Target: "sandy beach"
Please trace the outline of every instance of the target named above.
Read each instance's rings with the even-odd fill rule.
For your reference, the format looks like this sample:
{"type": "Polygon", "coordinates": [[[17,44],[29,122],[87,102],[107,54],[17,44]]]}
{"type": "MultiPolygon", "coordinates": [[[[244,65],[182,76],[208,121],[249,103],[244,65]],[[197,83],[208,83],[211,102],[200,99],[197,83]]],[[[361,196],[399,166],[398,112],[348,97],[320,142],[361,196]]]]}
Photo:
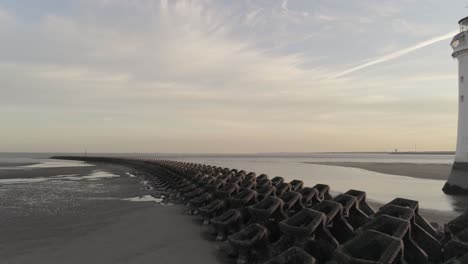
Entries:
{"type": "MultiPolygon", "coordinates": [[[[41,228],[32,239],[36,240],[34,245],[21,235],[16,237],[24,239],[2,249],[7,253],[0,254],[5,263],[68,263],[72,264],[91,263],[166,263],[170,264],[189,263],[219,263],[216,244],[203,238],[199,223],[194,222],[190,217],[182,214],[183,210],[182,206],[173,206],[169,207],[157,206],[151,203],[143,203],[133,206],[113,205],[104,212],[92,217],[88,221],[81,219],[70,219],[66,222],[50,221],[35,228],[41,228]]],[[[17,223],[18,228],[14,228],[9,232],[30,232],[25,228],[33,223],[17,223]],[[18,227],[24,225],[23,229],[18,227]]]]}
{"type": "Polygon", "coordinates": [[[386,174],[406,176],[424,179],[446,180],[450,173],[451,165],[447,164],[429,164],[407,163],[394,163],[372,162],[305,162],[303,163],[313,164],[333,166],[352,167],[386,174]]]}
{"type": "Polygon", "coordinates": [[[222,257],[216,250],[218,244],[206,238],[205,231],[193,217],[183,214],[184,207],[179,205],[164,205],[153,202],[131,202],[128,198],[144,196],[153,192],[145,186],[141,175],[135,176],[127,173],[135,173],[132,169],[108,164],[100,164],[89,167],[45,168],[29,170],[0,170],[0,181],[4,181],[0,186],[0,206],[2,213],[0,220],[0,258],[2,263],[16,264],[23,263],[51,264],[56,263],[170,263],[220,263],[222,257]],[[55,177],[54,180],[16,184],[5,184],[6,180],[21,179],[33,180],[55,177]],[[59,178],[56,175],[79,175],[59,178]],[[100,176],[109,176],[89,178],[92,174],[100,176]]]}

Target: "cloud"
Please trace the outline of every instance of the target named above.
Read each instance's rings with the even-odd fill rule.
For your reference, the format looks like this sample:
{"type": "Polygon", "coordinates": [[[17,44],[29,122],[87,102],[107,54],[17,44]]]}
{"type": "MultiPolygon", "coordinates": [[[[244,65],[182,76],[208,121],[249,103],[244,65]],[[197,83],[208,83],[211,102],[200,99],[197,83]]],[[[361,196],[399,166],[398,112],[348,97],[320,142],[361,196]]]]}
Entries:
{"type": "Polygon", "coordinates": [[[360,65],[350,68],[334,75],[330,76],[330,78],[336,78],[344,76],[367,68],[372,66],[392,60],[425,47],[429,46],[441,41],[451,38],[460,31],[451,31],[451,32],[425,40],[414,45],[380,57],[372,59],[369,61],[360,65]]]}
{"type": "Polygon", "coordinates": [[[397,18],[392,20],[391,24],[393,32],[395,32],[401,34],[405,34],[411,36],[419,36],[426,37],[431,35],[434,34],[434,30],[432,27],[413,22],[411,22],[405,19],[401,18],[397,18]]]}
{"type": "MultiPolygon", "coordinates": [[[[231,26],[224,16],[210,5],[204,2],[184,1],[171,2],[161,1],[161,5],[153,5],[152,9],[144,8],[145,2],[122,1],[102,1],[103,10],[110,8],[121,8],[139,17],[154,21],[142,27],[137,31],[129,31],[124,27],[119,27],[119,18],[102,23],[99,18],[89,19],[52,14],[44,15],[37,27],[30,24],[28,30],[36,33],[22,32],[24,36],[40,39],[41,54],[22,49],[14,38],[5,43],[10,46],[9,54],[16,54],[8,60],[13,66],[3,65],[11,72],[23,70],[33,84],[36,81],[50,87],[61,85],[68,87],[80,86],[80,97],[89,99],[86,104],[103,105],[95,95],[105,94],[118,105],[127,96],[135,99],[139,96],[142,101],[152,103],[146,98],[165,97],[174,101],[183,100],[195,104],[203,97],[207,102],[228,101],[240,94],[250,93],[249,104],[261,101],[267,92],[283,97],[296,97],[291,91],[301,92],[323,75],[322,70],[302,69],[303,58],[297,54],[266,54],[262,49],[258,49],[248,40],[237,38],[231,34],[231,26]],[[171,83],[170,87],[161,83],[171,83]],[[115,91],[109,95],[109,90],[115,91]]],[[[31,43],[35,39],[26,39],[25,43],[31,43]]],[[[19,80],[10,80],[17,84],[19,80]]],[[[241,101],[240,97],[233,100],[241,101]]],[[[101,11],[98,6],[97,14],[101,11]]]]}
{"type": "Polygon", "coordinates": [[[426,74],[417,76],[413,76],[408,79],[408,81],[423,82],[443,81],[447,81],[454,80],[456,81],[458,77],[456,73],[448,74],[441,74],[435,73],[433,74],[426,74]]]}
{"type": "Polygon", "coordinates": [[[244,23],[251,27],[256,25],[256,23],[258,23],[260,19],[259,18],[260,15],[263,10],[262,8],[257,8],[259,9],[255,9],[249,12],[245,15],[244,23]]]}
{"type": "MultiPolygon", "coordinates": [[[[16,28],[1,32],[0,55],[0,109],[5,138],[0,144],[0,148],[15,150],[13,141],[25,151],[38,151],[50,148],[73,151],[73,143],[85,141],[97,151],[206,151],[221,152],[281,150],[288,151],[352,150],[344,142],[356,142],[371,135],[377,143],[388,134],[381,121],[395,130],[406,126],[413,120],[436,122],[442,127],[450,126],[452,110],[449,93],[448,99],[426,94],[408,98],[407,86],[398,79],[398,72],[347,80],[343,78],[327,79],[342,62],[339,48],[342,42],[334,39],[346,37],[352,46],[357,38],[346,26],[351,27],[358,16],[327,8],[293,10],[292,2],[256,2],[245,8],[244,1],[227,1],[151,0],[85,0],[74,2],[73,12],[50,11],[33,16],[32,21],[19,21],[16,28]],[[43,142],[39,146],[28,132],[35,130],[43,142]],[[331,24],[338,25],[329,31],[322,28],[331,24]],[[282,14],[281,3],[288,14],[282,14]]],[[[449,77],[439,76],[441,82],[449,77]]],[[[444,140],[452,139],[442,133],[444,140]]],[[[370,146],[366,141],[362,148],[370,146]]]]}
{"type": "Polygon", "coordinates": [[[329,22],[336,21],[337,19],[336,17],[324,14],[319,13],[315,15],[316,18],[321,21],[329,22]]]}
{"type": "Polygon", "coordinates": [[[288,10],[288,4],[289,0],[283,0],[281,4],[281,8],[287,12],[288,10]]]}
{"type": "Polygon", "coordinates": [[[288,7],[289,1],[290,0],[283,0],[280,5],[278,11],[274,9],[272,11],[273,18],[275,17],[279,17],[284,18],[289,22],[296,24],[300,23],[300,22],[305,20],[309,15],[309,13],[305,11],[301,11],[293,10],[288,7]]]}
{"type": "Polygon", "coordinates": [[[392,17],[397,15],[401,12],[401,8],[397,6],[397,4],[393,2],[383,2],[385,1],[374,2],[372,1],[371,3],[367,2],[365,2],[366,6],[366,8],[370,10],[372,14],[373,13],[380,17],[392,17]]]}
{"type": "Polygon", "coordinates": [[[60,80],[70,82],[85,82],[104,83],[108,84],[118,82],[127,82],[131,80],[131,76],[128,74],[107,73],[103,72],[95,71],[89,68],[70,67],[54,66],[56,67],[50,66],[46,67],[39,67],[33,70],[34,75],[40,78],[52,80],[60,80]]]}

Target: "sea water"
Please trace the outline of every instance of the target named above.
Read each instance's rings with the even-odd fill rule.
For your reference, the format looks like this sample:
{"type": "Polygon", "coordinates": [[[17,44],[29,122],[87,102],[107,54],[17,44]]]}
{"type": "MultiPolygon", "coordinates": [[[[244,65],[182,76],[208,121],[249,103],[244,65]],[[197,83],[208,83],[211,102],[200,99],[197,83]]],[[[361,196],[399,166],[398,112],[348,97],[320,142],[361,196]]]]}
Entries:
{"type": "MultiPolygon", "coordinates": [[[[305,185],[311,187],[319,183],[329,185],[334,193],[344,192],[350,189],[362,190],[366,192],[368,199],[382,203],[388,202],[394,198],[399,197],[418,200],[421,208],[445,211],[462,211],[468,208],[468,198],[445,195],[441,190],[446,180],[421,179],[410,177],[384,174],[355,168],[310,164],[304,162],[370,162],[403,163],[434,164],[452,164],[454,155],[392,154],[364,154],[360,153],[354,154],[328,153],[327,154],[270,154],[266,155],[260,154],[232,155],[189,155],[185,154],[171,155],[146,155],[141,157],[150,158],[161,158],[201,163],[230,168],[241,169],[259,174],[264,173],[271,177],[280,176],[289,181],[295,179],[303,180],[305,185]]],[[[51,154],[30,154],[24,153],[15,158],[13,154],[0,154],[0,163],[11,162],[28,162],[42,164],[31,166],[19,166],[20,169],[31,169],[30,167],[43,167],[49,165],[54,167],[62,162],[64,167],[74,165],[82,166],[87,163],[48,160],[44,159],[51,154]]],[[[127,153],[120,156],[129,156],[127,153]]]]}
{"type": "Polygon", "coordinates": [[[264,173],[271,177],[280,176],[289,181],[295,179],[302,180],[306,186],[313,186],[319,183],[329,185],[334,193],[344,192],[350,189],[362,190],[366,192],[368,199],[381,203],[386,203],[397,197],[419,200],[421,208],[445,211],[464,211],[468,206],[468,199],[464,197],[450,196],[444,194],[441,190],[446,180],[421,179],[403,176],[384,174],[356,168],[311,164],[304,163],[307,162],[370,162],[436,164],[452,164],[454,155],[425,155],[419,154],[415,155],[375,154],[313,154],[293,157],[257,157],[251,156],[243,157],[239,156],[209,157],[176,157],[178,160],[209,164],[223,167],[241,169],[259,174],[264,173]]]}

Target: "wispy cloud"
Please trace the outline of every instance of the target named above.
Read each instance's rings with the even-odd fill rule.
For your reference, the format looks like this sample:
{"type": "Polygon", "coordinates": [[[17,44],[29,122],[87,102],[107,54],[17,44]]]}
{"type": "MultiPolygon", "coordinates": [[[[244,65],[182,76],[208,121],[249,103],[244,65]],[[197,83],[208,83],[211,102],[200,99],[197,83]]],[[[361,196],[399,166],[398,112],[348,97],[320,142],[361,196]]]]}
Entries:
{"type": "Polygon", "coordinates": [[[244,22],[247,25],[252,27],[253,25],[254,27],[257,22],[258,24],[259,18],[258,20],[259,15],[263,10],[262,8],[258,8],[258,9],[253,10],[249,12],[245,15],[244,22]]]}
{"type": "Polygon", "coordinates": [[[289,0],[283,0],[281,4],[281,8],[286,11],[288,11],[288,4],[289,0]]]}
{"type": "Polygon", "coordinates": [[[371,60],[367,62],[357,66],[350,68],[339,73],[331,76],[331,78],[336,78],[340,77],[362,70],[372,66],[392,60],[425,47],[429,46],[436,43],[453,37],[459,31],[451,31],[451,32],[438,36],[430,38],[430,39],[420,42],[414,45],[397,51],[371,60]]]}
{"type": "MultiPolygon", "coordinates": [[[[0,9],[0,119],[3,125],[0,149],[19,151],[42,151],[56,148],[65,151],[81,150],[82,141],[101,151],[152,151],[235,152],[279,150],[283,151],[382,150],[384,142],[406,140],[414,144],[421,136],[407,138],[407,129],[432,137],[428,142],[442,142],[450,147],[452,124],[456,124],[456,89],[441,90],[439,85],[446,85],[455,71],[446,65],[453,64],[443,49],[436,57],[425,56],[401,66],[409,68],[411,63],[424,63],[425,68],[416,67],[373,75],[362,75],[350,82],[345,78],[326,79],[342,68],[342,39],[355,51],[354,58],[366,58],[366,53],[390,55],[373,59],[373,65],[402,55],[430,43],[422,43],[395,53],[395,46],[383,52],[381,47],[393,41],[400,43],[412,34],[397,34],[389,24],[398,14],[395,9],[385,8],[384,13],[391,15],[387,22],[352,1],[337,5],[324,1],[282,1],[146,0],[88,0],[74,1],[72,11],[55,8],[55,0],[43,0],[47,8],[31,10],[19,5],[12,5],[4,12],[0,9]],[[364,35],[380,40],[368,49],[361,49],[364,35]],[[424,89],[428,93],[420,94],[417,89],[424,89]],[[3,23],[6,17],[13,23],[3,23]]],[[[436,32],[445,32],[451,25],[451,17],[447,23],[437,19],[437,28],[414,19],[436,32]]]]}
{"type": "Polygon", "coordinates": [[[328,15],[319,13],[318,13],[315,15],[316,19],[317,19],[321,21],[330,22],[337,20],[337,18],[333,16],[328,15]]]}

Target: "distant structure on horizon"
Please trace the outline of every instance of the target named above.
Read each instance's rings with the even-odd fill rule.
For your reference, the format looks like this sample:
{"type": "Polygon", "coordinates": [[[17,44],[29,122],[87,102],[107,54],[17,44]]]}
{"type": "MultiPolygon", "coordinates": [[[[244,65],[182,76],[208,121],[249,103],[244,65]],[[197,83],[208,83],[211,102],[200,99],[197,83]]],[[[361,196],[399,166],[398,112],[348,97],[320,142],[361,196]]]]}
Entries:
{"type": "Polygon", "coordinates": [[[464,80],[464,76],[468,76],[468,16],[459,21],[460,31],[457,35],[455,35],[450,44],[453,49],[452,57],[458,59],[458,80],[459,94],[458,117],[457,141],[455,159],[450,176],[443,188],[443,191],[447,194],[463,194],[468,195],[468,107],[465,101],[464,95],[468,93],[468,88],[464,80]]]}

